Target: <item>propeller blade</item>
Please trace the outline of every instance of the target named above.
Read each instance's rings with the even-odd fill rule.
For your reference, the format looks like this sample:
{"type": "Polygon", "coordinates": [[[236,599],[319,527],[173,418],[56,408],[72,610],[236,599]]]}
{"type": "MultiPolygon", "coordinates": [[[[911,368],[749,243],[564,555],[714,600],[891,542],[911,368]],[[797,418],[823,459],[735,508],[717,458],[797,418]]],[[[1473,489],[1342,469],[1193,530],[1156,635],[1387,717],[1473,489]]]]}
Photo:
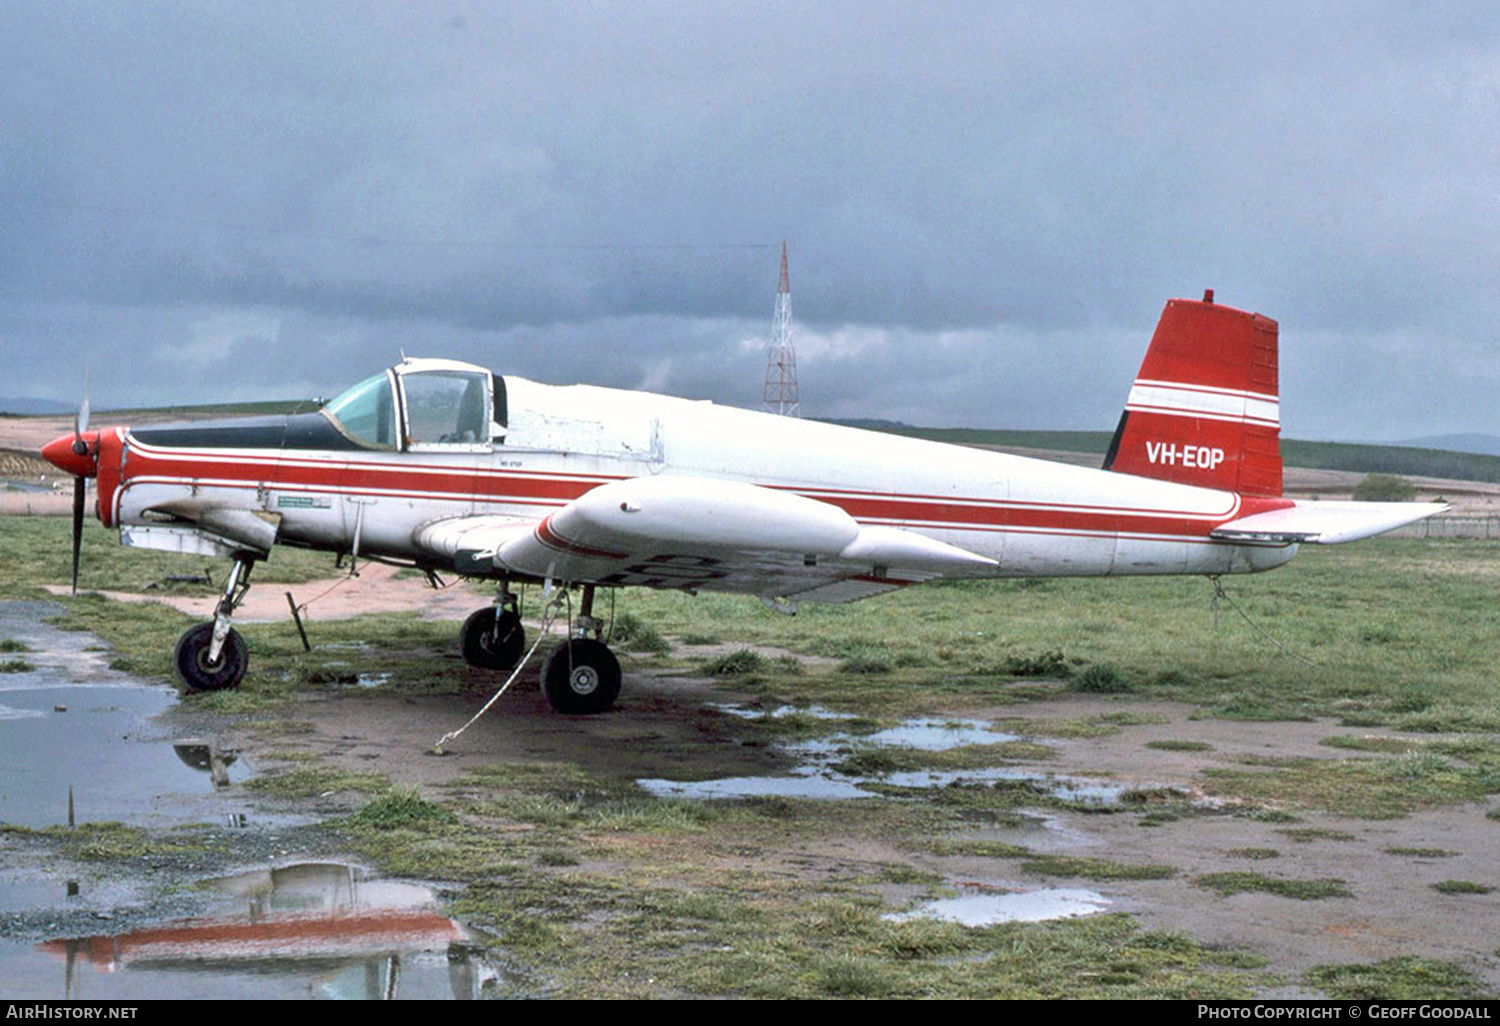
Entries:
{"type": "Polygon", "coordinates": [[[90,392],[88,372],[86,368],[83,396],[79,407],[75,414],[75,434],[74,451],[80,455],[87,453],[87,447],[82,436],[88,427],[90,416],[90,392]]]}
{"type": "Polygon", "coordinates": [[[80,558],[85,500],[86,482],[83,477],[75,477],[72,512],[73,516],[72,555],[72,594],[76,597],[79,572],[80,558]]]}

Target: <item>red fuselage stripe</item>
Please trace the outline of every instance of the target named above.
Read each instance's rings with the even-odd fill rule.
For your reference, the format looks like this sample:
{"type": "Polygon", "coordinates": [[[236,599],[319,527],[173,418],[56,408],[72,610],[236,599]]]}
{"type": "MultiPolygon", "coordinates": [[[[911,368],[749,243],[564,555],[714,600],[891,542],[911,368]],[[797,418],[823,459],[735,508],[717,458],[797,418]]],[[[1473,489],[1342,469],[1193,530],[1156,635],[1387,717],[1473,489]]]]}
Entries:
{"type": "MultiPolygon", "coordinates": [[[[262,457],[253,464],[225,459],[222,454],[154,449],[145,453],[132,445],[123,483],[192,483],[228,487],[261,487],[352,495],[404,495],[442,501],[562,506],[607,481],[623,479],[616,475],[547,477],[535,472],[510,473],[464,468],[416,468],[390,463],[324,462],[300,458],[277,462],[262,457]]],[[[857,520],[964,530],[1010,531],[1036,529],[1072,534],[1120,534],[1199,538],[1232,517],[1292,505],[1289,500],[1259,500],[1253,510],[1234,505],[1221,516],[1189,511],[1106,508],[985,498],[957,498],[773,485],[842,508],[857,520]]],[[[556,535],[543,542],[575,551],[583,551],[556,535]]]]}

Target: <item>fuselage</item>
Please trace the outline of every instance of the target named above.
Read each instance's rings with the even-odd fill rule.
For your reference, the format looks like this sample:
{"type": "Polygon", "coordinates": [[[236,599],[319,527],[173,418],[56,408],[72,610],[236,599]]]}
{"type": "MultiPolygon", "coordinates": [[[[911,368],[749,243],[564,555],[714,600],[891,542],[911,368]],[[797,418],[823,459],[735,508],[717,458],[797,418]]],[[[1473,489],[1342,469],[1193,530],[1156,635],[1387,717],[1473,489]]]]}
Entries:
{"type": "Polygon", "coordinates": [[[843,509],[861,524],[902,527],[996,561],[964,576],[1015,576],[1236,573],[1274,569],[1294,556],[1296,545],[1233,542],[1209,538],[1210,531],[1228,521],[1290,503],[1269,499],[644,393],[587,386],[550,386],[507,375],[503,380],[503,430],[495,439],[422,447],[397,434],[388,448],[370,448],[326,412],[103,430],[98,443],[99,514],[128,544],[225,556],[261,540],[433,564],[415,536],[433,522],[480,514],[538,520],[603,483],[653,475],[679,475],[728,480],[788,491],[843,509]]]}

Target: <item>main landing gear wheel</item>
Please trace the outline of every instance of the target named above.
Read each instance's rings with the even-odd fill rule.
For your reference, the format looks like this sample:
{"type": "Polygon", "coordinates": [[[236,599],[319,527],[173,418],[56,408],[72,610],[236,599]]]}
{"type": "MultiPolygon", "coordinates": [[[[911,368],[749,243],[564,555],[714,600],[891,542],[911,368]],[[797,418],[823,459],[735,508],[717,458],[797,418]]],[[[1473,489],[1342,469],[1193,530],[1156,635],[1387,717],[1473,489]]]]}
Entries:
{"type": "Polygon", "coordinates": [[[544,665],[541,674],[544,693],[555,710],[565,714],[590,714],[604,712],[613,705],[620,692],[622,676],[618,660],[601,641],[578,637],[555,649],[544,665]]]}
{"type": "Polygon", "coordinates": [[[235,688],[242,681],[248,665],[248,650],[245,642],[232,627],[227,633],[217,661],[209,662],[208,655],[213,640],[214,622],[204,622],[191,627],[181,635],[174,649],[173,662],[177,675],[190,692],[217,691],[235,688]]]}
{"type": "Polygon", "coordinates": [[[498,612],[493,606],[475,612],[466,619],[461,629],[460,641],[463,657],[470,666],[492,670],[511,670],[519,660],[525,650],[525,632],[518,615],[510,609],[498,612]]]}

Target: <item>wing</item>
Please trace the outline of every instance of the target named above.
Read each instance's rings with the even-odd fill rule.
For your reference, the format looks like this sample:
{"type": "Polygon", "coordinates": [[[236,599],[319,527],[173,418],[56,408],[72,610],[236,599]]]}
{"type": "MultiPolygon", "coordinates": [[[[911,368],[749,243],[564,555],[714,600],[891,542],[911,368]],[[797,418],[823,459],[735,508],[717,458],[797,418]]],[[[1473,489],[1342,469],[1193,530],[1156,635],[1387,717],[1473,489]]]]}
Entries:
{"type": "Polygon", "coordinates": [[[784,490],[706,478],[661,476],[637,478],[601,485],[539,521],[481,516],[437,522],[417,532],[417,544],[467,573],[508,573],[567,582],[735,592],[796,601],[848,602],[937,577],[981,573],[998,565],[995,561],[911,531],[891,527],[861,525],[841,508],[784,490]]]}
{"type": "Polygon", "coordinates": [[[1224,523],[1210,533],[1213,538],[1238,541],[1309,542],[1332,544],[1356,540],[1383,533],[1447,510],[1445,503],[1392,503],[1345,501],[1300,501],[1291,507],[1253,515],[1224,523]]]}

